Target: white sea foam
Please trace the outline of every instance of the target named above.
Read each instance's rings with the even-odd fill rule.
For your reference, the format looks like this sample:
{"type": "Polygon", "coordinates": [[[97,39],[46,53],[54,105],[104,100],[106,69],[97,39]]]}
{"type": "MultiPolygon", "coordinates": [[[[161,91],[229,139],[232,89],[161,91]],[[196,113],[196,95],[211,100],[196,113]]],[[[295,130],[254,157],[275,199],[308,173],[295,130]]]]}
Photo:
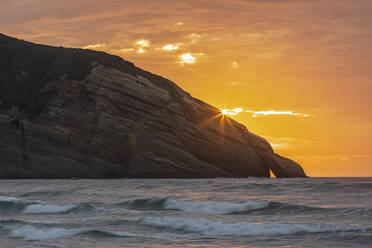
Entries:
{"type": "Polygon", "coordinates": [[[48,229],[37,228],[31,225],[25,225],[23,226],[13,227],[11,231],[10,230],[10,235],[11,237],[22,238],[26,240],[35,240],[39,241],[51,239],[55,239],[68,237],[76,235],[90,231],[90,229],[84,228],[69,229],[57,228],[46,228],[48,229]]]}
{"type": "Polygon", "coordinates": [[[6,202],[23,203],[37,203],[41,201],[32,201],[20,198],[11,197],[7,196],[0,196],[0,202],[6,202]]]}
{"type": "Polygon", "coordinates": [[[238,212],[242,212],[255,209],[259,209],[267,207],[270,203],[267,201],[251,201],[239,203],[237,202],[211,202],[203,201],[205,202],[189,201],[184,201],[172,199],[167,199],[164,203],[164,209],[173,209],[180,210],[186,212],[196,212],[210,214],[224,214],[238,212]]]}
{"type": "Polygon", "coordinates": [[[12,197],[4,196],[0,196],[0,201],[9,202],[15,202],[23,200],[21,199],[12,197]]]}
{"type": "Polygon", "coordinates": [[[78,205],[76,204],[56,205],[52,204],[31,204],[33,205],[28,205],[23,211],[23,213],[32,214],[40,214],[45,213],[43,214],[48,214],[65,213],[74,209],[78,207],[78,205]]]}
{"type": "Polygon", "coordinates": [[[329,232],[352,231],[366,231],[367,229],[363,227],[351,226],[320,225],[310,224],[258,224],[249,222],[237,223],[228,222],[212,221],[205,219],[168,218],[167,218],[147,217],[140,221],[144,225],[155,227],[200,234],[200,235],[213,237],[226,236],[271,236],[288,235],[300,233],[320,233],[329,232]]]}
{"type": "MultiPolygon", "coordinates": [[[[52,214],[65,213],[75,209],[79,208],[79,206],[84,206],[84,204],[84,203],[80,204],[66,204],[64,205],[50,204],[37,200],[30,200],[19,198],[4,196],[0,196],[0,202],[4,202],[9,203],[18,204],[23,207],[19,210],[19,211],[23,213],[30,214],[52,214]]],[[[85,204],[87,206],[89,206],[89,204],[85,204]]]]}
{"type": "Polygon", "coordinates": [[[8,226],[6,229],[10,230],[9,235],[14,238],[21,238],[25,240],[34,241],[41,241],[53,239],[68,238],[79,234],[104,235],[120,237],[137,237],[158,239],[179,238],[190,238],[196,236],[188,235],[177,234],[167,233],[137,233],[121,231],[105,231],[96,229],[88,228],[79,228],[69,229],[53,227],[54,228],[46,228],[36,227],[32,225],[21,225],[23,226],[16,225],[8,226]]]}

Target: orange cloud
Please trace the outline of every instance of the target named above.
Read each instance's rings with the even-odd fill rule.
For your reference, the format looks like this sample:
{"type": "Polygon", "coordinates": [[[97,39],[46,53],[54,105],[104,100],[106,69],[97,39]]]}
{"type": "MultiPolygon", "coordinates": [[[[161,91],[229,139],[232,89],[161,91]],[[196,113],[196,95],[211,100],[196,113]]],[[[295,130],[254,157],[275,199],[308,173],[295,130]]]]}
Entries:
{"type": "Polygon", "coordinates": [[[82,47],[84,49],[97,49],[101,48],[106,47],[106,44],[102,44],[100,43],[98,44],[93,44],[82,47]]]}
{"type": "Polygon", "coordinates": [[[167,51],[171,51],[178,50],[179,48],[179,43],[175,43],[177,44],[169,44],[165,45],[160,49],[167,51]]]}
{"type": "Polygon", "coordinates": [[[252,117],[264,116],[277,115],[285,115],[301,117],[309,117],[309,114],[299,113],[298,113],[291,111],[274,111],[276,110],[262,111],[244,110],[242,109],[244,108],[237,108],[233,109],[221,109],[221,110],[223,114],[232,115],[236,115],[242,112],[250,113],[252,117]]]}
{"type": "Polygon", "coordinates": [[[190,53],[186,53],[181,55],[180,56],[180,63],[185,64],[192,64],[196,62],[196,57],[194,56],[190,53]]]}

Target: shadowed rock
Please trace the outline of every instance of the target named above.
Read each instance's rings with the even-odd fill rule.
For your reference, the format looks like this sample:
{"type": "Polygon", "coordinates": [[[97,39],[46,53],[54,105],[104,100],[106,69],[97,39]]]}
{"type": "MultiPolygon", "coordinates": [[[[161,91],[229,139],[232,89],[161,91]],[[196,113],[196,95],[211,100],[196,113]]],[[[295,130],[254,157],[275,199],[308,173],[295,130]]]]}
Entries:
{"type": "Polygon", "coordinates": [[[276,155],[267,141],[249,132],[246,127],[227,117],[221,115],[218,109],[194,98],[171,81],[143,70],[117,56],[90,50],[45,46],[16,39],[0,34],[0,178],[111,178],[134,177],[150,178],[169,177],[181,178],[214,177],[270,177],[270,169],[278,177],[306,177],[303,169],[296,163],[288,159],[276,155]]]}

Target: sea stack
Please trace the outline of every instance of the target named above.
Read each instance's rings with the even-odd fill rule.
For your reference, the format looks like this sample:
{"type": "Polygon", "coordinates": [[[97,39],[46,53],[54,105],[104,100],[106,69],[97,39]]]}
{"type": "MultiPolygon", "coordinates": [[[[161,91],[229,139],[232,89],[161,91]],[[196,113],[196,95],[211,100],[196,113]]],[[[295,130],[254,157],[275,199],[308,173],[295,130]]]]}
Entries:
{"type": "Polygon", "coordinates": [[[57,47],[35,44],[0,34],[0,178],[200,178],[223,177],[269,177],[271,171],[278,177],[306,177],[301,166],[289,159],[277,155],[266,140],[248,131],[246,127],[226,116],[221,115],[220,110],[200,100],[194,98],[171,81],[143,70],[117,56],[90,50],[57,47]]]}

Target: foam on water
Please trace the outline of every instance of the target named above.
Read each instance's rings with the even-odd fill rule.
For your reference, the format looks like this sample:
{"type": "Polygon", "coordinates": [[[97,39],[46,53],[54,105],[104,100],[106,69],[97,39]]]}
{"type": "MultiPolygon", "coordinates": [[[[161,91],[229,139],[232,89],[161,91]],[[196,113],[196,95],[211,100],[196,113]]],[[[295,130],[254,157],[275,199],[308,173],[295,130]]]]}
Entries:
{"type": "Polygon", "coordinates": [[[287,246],[298,244],[308,247],[362,247],[369,248],[372,241],[372,203],[368,189],[372,183],[372,179],[232,179],[188,180],[168,179],[142,180],[56,180],[52,182],[41,180],[0,181],[0,247],[31,247],[35,246],[46,247],[57,246],[62,248],[74,246],[83,247],[108,247],[114,245],[122,247],[163,246],[209,246],[213,247],[248,246],[260,247],[287,246]],[[350,187],[350,195],[334,190],[339,185],[343,185],[342,189],[347,191],[350,187]],[[248,187],[254,183],[266,186],[248,187]],[[326,191],[326,187],[333,187],[330,193],[326,191]],[[224,190],[229,186],[233,189],[224,190]]]}
{"type": "Polygon", "coordinates": [[[31,201],[24,199],[12,197],[4,196],[0,196],[0,214],[18,213],[22,211],[25,207],[31,204],[37,204],[41,202],[37,201],[31,201]]]}
{"type": "Polygon", "coordinates": [[[17,222],[17,224],[8,226],[5,229],[9,230],[9,236],[13,238],[21,238],[28,241],[43,241],[52,239],[56,239],[67,238],[79,235],[89,235],[93,237],[133,237],[150,238],[157,239],[180,238],[189,238],[195,236],[189,235],[176,234],[168,233],[138,233],[122,231],[108,231],[91,228],[75,228],[69,229],[57,227],[37,227],[31,224],[23,223],[21,226],[21,222],[17,222]]]}
{"type": "Polygon", "coordinates": [[[20,198],[5,196],[0,196],[0,202],[18,203],[26,203],[24,204],[33,203],[37,203],[41,201],[32,201],[20,198]]]}
{"type": "Polygon", "coordinates": [[[76,210],[88,210],[94,208],[91,204],[87,203],[81,203],[75,204],[71,203],[62,205],[52,204],[45,203],[41,201],[31,201],[26,199],[4,196],[0,196],[0,211],[5,212],[17,212],[27,214],[61,214],[70,212],[76,210]]]}
{"type": "Polygon", "coordinates": [[[0,201],[7,202],[16,202],[21,201],[23,200],[18,198],[5,196],[0,196],[0,201]]]}
{"type": "Polygon", "coordinates": [[[72,236],[87,232],[91,229],[83,228],[70,229],[58,228],[43,228],[45,229],[35,227],[31,225],[24,225],[22,226],[12,227],[9,235],[16,238],[21,238],[25,240],[35,240],[39,241],[51,239],[63,238],[72,236]]]}
{"type": "Polygon", "coordinates": [[[202,235],[214,237],[223,236],[270,236],[289,235],[301,233],[317,233],[357,231],[365,231],[370,230],[364,227],[352,226],[320,225],[310,224],[259,224],[248,222],[239,223],[229,222],[213,221],[202,218],[200,219],[174,218],[147,217],[141,220],[141,224],[154,227],[187,232],[196,233],[202,235]]]}
{"type": "Polygon", "coordinates": [[[29,214],[48,214],[65,213],[75,209],[79,207],[79,204],[68,204],[64,205],[44,204],[32,204],[32,205],[25,206],[27,207],[21,212],[29,214]]]}

